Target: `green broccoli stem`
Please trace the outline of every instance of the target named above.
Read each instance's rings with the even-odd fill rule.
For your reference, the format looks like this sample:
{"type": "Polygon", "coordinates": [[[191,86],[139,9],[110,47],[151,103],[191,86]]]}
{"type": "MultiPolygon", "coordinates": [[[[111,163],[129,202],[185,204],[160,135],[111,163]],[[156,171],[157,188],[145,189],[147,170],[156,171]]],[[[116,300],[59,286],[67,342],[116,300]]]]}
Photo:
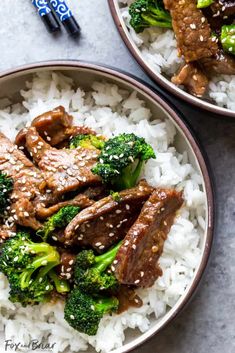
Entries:
{"type": "MultiPolygon", "coordinates": [[[[171,17],[169,12],[161,10],[152,6],[150,6],[149,9],[150,13],[155,15],[156,15],[156,20],[166,20],[170,22],[171,22],[171,17]]],[[[151,16],[155,17],[153,15],[151,16]]]]}
{"type": "Polygon", "coordinates": [[[70,286],[67,280],[60,279],[54,270],[51,270],[48,274],[51,279],[53,282],[55,286],[57,292],[62,294],[70,291],[70,286]]]}
{"type": "Polygon", "coordinates": [[[115,258],[120,247],[122,243],[122,241],[117,244],[117,245],[107,252],[101,255],[95,257],[95,261],[96,265],[94,266],[98,271],[102,272],[104,271],[111,265],[115,258]]]}
{"type": "MultiPolygon", "coordinates": [[[[48,247],[53,250],[49,254],[42,256],[39,255],[30,265],[30,268],[22,272],[21,276],[20,285],[22,289],[23,289],[27,288],[30,284],[31,278],[34,272],[39,268],[43,266],[39,271],[37,275],[37,280],[41,281],[40,280],[40,278],[42,278],[54,267],[60,263],[60,257],[58,253],[50,246],[48,244],[48,247]]],[[[36,244],[39,245],[41,244],[36,244]]]]}
{"type": "Polygon", "coordinates": [[[198,0],[197,3],[197,8],[205,8],[210,6],[214,1],[215,0],[198,0]]]}
{"type": "Polygon", "coordinates": [[[143,160],[139,160],[134,170],[132,165],[126,167],[122,172],[120,177],[118,177],[116,182],[115,185],[119,190],[127,189],[131,188],[136,185],[138,179],[140,175],[144,162],[143,160]]]}
{"type": "Polygon", "coordinates": [[[172,28],[171,20],[167,19],[169,18],[163,20],[162,22],[160,18],[155,19],[155,17],[150,15],[146,15],[142,14],[142,18],[149,24],[149,26],[159,27],[166,28],[172,28]]]}
{"type": "Polygon", "coordinates": [[[106,297],[108,298],[103,298],[99,299],[99,300],[95,305],[95,309],[104,314],[104,313],[112,311],[114,307],[115,308],[118,307],[119,302],[117,298],[115,297],[106,297]]]}
{"type": "Polygon", "coordinates": [[[54,248],[50,245],[44,242],[40,243],[30,243],[26,245],[26,247],[25,251],[30,252],[33,254],[42,254],[46,253],[47,254],[54,250],[54,248]]]}

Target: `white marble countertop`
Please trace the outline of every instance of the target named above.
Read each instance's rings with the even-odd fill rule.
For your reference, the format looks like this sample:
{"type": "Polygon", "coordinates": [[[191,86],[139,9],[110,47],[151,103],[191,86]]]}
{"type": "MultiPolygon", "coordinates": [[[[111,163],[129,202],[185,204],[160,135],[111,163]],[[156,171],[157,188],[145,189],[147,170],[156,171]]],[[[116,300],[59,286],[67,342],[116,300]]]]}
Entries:
{"type": "MultiPolygon", "coordinates": [[[[218,212],[214,246],[209,267],[200,288],[188,307],[173,323],[134,352],[153,353],[235,353],[235,347],[235,233],[235,121],[202,112],[168,95],[170,99],[185,114],[186,118],[193,127],[207,154],[214,174],[216,185],[218,212]]],[[[1,0],[0,17],[0,71],[22,64],[51,59],[79,59],[97,62],[123,69],[149,82],[150,81],[130,55],[119,35],[113,23],[106,0],[67,0],[74,12],[82,28],[82,35],[79,41],[72,40],[65,32],[55,38],[47,33],[40,19],[35,12],[30,0],[1,0]]]]}

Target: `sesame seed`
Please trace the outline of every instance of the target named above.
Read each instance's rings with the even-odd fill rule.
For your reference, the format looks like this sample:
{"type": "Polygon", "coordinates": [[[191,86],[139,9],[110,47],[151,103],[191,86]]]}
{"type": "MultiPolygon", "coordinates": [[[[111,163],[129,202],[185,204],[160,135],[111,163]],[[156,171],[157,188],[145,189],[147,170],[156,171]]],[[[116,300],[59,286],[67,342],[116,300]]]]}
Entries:
{"type": "Polygon", "coordinates": [[[25,211],[24,214],[25,217],[29,217],[29,213],[25,211]]]}
{"type": "Polygon", "coordinates": [[[141,281],[138,279],[133,283],[137,284],[141,281]]]}
{"type": "Polygon", "coordinates": [[[152,252],[155,253],[158,251],[158,246],[152,246],[152,252]]]}
{"type": "Polygon", "coordinates": [[[136,249],[136,245],[134,243],[132,246],[132,249],[136,250],[134,249],[136,249]]]}
{"type": "Polygon", "coordinates": [[[102,245],[100,246],[99,247],[100,251],[101,250],[105,248],[105,247],[106,246],[102,245]]]}
{"type": "Polygon", "coordinates": [[[68,272],[71,272],[72,268],[70,267],[68,268],[67,269],[66,271],[68,272]]]}
{"type": "Polygon", "coordinates": [[[144,271],[141,271],[140,274],[141,277],[145,276],[144,275],[144,271]]]}
{"type": "Polygon", "coordinates": [[[191,24],[190,25],[191,30],[192,29],[196,29],[196,25],[193,23],[191,24]]]}
{"type": "Polygon", "coordinates": [[[101,242],[97,242],[96,244],[95,242],[95,246],[99,247],[99,246],[103,244],[101,242]]]}
{"type": "Polygon", "coordinates": [[[115,234],[111,232],[110,234],[109,232],[109,237],[113,237],[115,234]]]}
{"type": "Polygon", "coordinates": [[[130,210],[130,207],[127,203],[126,206],[126,210],[130,210]]]}
{"type": "Polygon", "coordinates": [[[72,265],[74,262],[74,260],[70,260],[69,263],[69,265],[72,265]]]}
{"type": "Polygon", "coordinates": [[[117,264],[118,262],[119,261],[115,259],[113,262],[113,264],[117,264]]]}
{"type": "Polygon", "coordinates": [[[50,286],[48,284],[45,289],[48,290],[50,289],[50,286]]]}
{"type": "Polygon", "coordinates": [[[75,319],[74,315],[70,315],[70,319],[74,320],[75,319]]]}
{"type": "Polygon", "coordinates": [[[122,211],[118,209],[116,210],[116,214],[120,214],[122,211]]]}
{"type": "Polygon", "coordinates": [[[41,264],[44,266],[46,266],[48,262],[47,260],[43,260],[41,264]]]}

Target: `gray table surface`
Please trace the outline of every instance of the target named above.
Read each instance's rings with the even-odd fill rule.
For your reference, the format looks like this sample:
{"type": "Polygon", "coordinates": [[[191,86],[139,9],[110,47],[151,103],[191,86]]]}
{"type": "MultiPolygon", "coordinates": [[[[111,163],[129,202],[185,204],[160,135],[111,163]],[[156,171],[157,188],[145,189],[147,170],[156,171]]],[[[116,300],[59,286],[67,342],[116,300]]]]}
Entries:
{"type": "MultiPolygon", "coordinates": [[[[181,110],[194,129],[208,155],[212,170],[215,178],[218,210],[214,246],[209,267],[199,290],[189,306],[171,325],[134,352],[189,353],[235,353],[235,255],[235,152],[235,121],[200,111],[168,95],[169,99],[181,110]]],[[[67,0],[73,9],[82,28],[82,35],[78,43],[68,37],[66,33],[55,38],[47,33],[29,0],[1,0],[0,17],[0,71],[22,64],[51,59],[80,59],[94,61],[115,67],[123,69],[150,83],[150,79],[147,77],[128,52],[118,33],[112,20],[106,0],[67,0]]]]}

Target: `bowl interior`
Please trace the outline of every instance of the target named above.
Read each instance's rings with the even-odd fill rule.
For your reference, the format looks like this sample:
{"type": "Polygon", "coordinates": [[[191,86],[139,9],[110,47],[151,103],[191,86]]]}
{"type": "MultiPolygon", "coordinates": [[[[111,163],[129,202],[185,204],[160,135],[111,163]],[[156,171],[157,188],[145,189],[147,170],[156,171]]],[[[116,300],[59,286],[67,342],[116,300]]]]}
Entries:
{"type": "Polygon", "coordinates": [[[143,68],[151,77],[157,83],[161,84],[164,88],[180,98],[183,99],[189,103],[197,106],[200,108],[211,111],[211,112],[226,116],[235,117],[235,112],[229,109],[221,107],[217,105],[212,100],[208,99],[201,99],[194,96],[188,93],[182,89],[171,82],[169,78],[165,75],[158,72],[152,68],[151,64],[147,62],[144,58],[140,50],[132,38],[123,18],[121,12],[121,8],[126,6],[125,4],[121,4],[118,0],[108,0],[113,18],[119,31],[122,38],[134,57],[143,68]]]}
{"type": "MultiPolygon", "coordinates": [[[[98,67],[91,67],[84,65],[72,64],[68,64],[41,65],[41,67],[33,67],[22,70],[15,71],[6,75],[0,76],[0,109],[4,107],[6,100],[2,98],[8,98],[12,103],[16,103],[20,101],[19,91],[24,88],[26,83],[32,76],[35,72],[48,70],[59,71],[73,78],[76,84],[83,87],[86,91],[90,89],[92,82],[99,80],[105,80],[109,82],[117,84],[128,91],[137,90],[140,99],[144,99],[151,110],[154,118],[169,119],[176,125],[177,133],[175,146],[180,153],[187,151],[191,163],[201,176],[203,181],[203,187],[206,192],[206,228],[201,240],[201,245],[202,251],[201,260],[191,284],[172,309],[168,311],[166,315],[158,320],[151,318],[151,327],[146,333],[142,334],[138,331],[130,330],[126,331],[126,338],[125,345],[114,352],[118,353],[125,352],[133,348],[161,329],[164,326],[180,311],[182,307],[189,298],[197,285],[205,266],[210,251],[212,227],[212,206],[210,198],[212,198],[209,178],[207,172],[206,166],[200,151],[190,133],[184,124],[168,106],[164,102],[158,101],[156,96],[147,88],[136,86],[136,81],[132,79],[127,79],[121,74],[116,73],[110,70],[105,70],[98,67]]],[[[92,348],[87,352],[93,352],[92,348]]]]}

